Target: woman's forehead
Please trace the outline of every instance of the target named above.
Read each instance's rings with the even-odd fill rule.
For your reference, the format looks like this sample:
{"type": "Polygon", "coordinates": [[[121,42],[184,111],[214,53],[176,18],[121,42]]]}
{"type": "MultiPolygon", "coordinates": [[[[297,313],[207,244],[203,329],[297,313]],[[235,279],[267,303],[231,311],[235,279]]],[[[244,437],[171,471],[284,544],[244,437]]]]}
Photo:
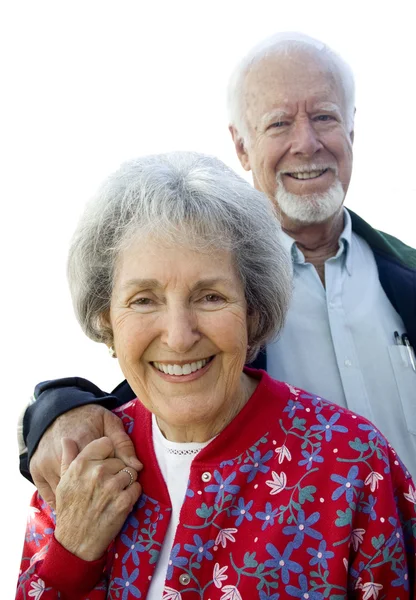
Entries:
{"type": "Polygon", "coordinates": [[[161,283],[175,280],[192,282],[194,286],[198,281],[221,280],[234,281],[237,276],[233,254],[230,250],[210,247],[196,247],[186,240],[179,242],[163,239],[156,235],[148,235],[144,237],[138,236],[131,240],[129,244],[120,251],[117,262],[116,273],[116,283],[124,288],[134,282],[141,280],[152,281],[161,283]]]}

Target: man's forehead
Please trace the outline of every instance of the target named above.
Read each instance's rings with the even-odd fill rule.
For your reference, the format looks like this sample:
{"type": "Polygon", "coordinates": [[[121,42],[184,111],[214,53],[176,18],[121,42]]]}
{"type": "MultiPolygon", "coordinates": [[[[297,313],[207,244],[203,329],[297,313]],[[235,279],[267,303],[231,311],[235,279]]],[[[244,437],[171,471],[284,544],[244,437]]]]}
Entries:
{"type": "Polygon", "coordinates": [[[244,96],[246,107],[252,109],[271,109],[270,103],[283,110],[293,102],[302,101],[339,104],[343,97],[343,93],[340,82],[327,62],[316,56],[304,52],[285,55],[274,55],[265,57],[253,65],[246,75],[244,86],[244,96]]]}

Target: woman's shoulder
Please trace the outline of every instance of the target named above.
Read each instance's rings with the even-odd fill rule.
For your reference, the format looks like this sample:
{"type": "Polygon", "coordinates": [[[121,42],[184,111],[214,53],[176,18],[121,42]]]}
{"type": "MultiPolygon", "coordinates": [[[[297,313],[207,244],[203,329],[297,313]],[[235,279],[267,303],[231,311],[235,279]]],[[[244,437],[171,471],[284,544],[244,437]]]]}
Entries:
{"type": "Polygon", "coordinates": [[[263,372],[261,380],[261,394],[267,402],[267,420],[274,432],[289,445],[293,444],[304,459],[313,461],[316,456],[325,456],[327,462],[338,464],[342,461],[346,464],[352,462],[366,470],[370,467],[376,473],[380,470],[386,475],[395,472],[401,477],[410,478],[409,472],[385,437],[375,425],[364,417],[319,396],[284,382],[278,381],[263,372]]]}

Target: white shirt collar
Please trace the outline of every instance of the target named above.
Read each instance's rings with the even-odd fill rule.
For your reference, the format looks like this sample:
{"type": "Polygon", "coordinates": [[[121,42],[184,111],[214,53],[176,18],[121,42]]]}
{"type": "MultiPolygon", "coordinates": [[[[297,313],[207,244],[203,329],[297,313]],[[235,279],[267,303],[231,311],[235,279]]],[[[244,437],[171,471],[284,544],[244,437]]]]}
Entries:
{"type": "MultiPolygon", "coordinates": [[[[352,227],[351,217],[345,207],[343,208],[344,217],[344,228],[339,239],[339,250],[334,258],[344,255],[344,265],[349,275],[352,275],[352,256],[351,249],[352,227]]],[[[303,264],[306,262],[303,254],[296,245],[296,241],[282,230],[282,241],[285,248],[291,256],[293,263],[298,264],[303,264]]]]}

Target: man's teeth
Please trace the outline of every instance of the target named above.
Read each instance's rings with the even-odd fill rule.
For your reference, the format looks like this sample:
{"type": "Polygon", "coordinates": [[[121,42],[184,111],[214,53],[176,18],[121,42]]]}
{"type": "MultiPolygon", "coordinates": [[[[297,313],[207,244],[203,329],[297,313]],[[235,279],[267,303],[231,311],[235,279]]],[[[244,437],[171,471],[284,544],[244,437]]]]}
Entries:
{"type": "Polygon", "coordinates": [[[189,363],[183,365],[171,364],[164,364],[156,362],[153,362],[153,365],[160,371],[166,374],[175,375],[188,375],[204,367],[209,361],[209,359],[204,359],[195,362],[189,363]]]}
{"type": "Polygon", "coordinates": [[[318,171],[318,170],[307,172],[292,173],[288,173],[290,176],[294,178],[303,180],[316,178],[323,174],[326,170],[327,169],[323,169],[318,171]]]}

